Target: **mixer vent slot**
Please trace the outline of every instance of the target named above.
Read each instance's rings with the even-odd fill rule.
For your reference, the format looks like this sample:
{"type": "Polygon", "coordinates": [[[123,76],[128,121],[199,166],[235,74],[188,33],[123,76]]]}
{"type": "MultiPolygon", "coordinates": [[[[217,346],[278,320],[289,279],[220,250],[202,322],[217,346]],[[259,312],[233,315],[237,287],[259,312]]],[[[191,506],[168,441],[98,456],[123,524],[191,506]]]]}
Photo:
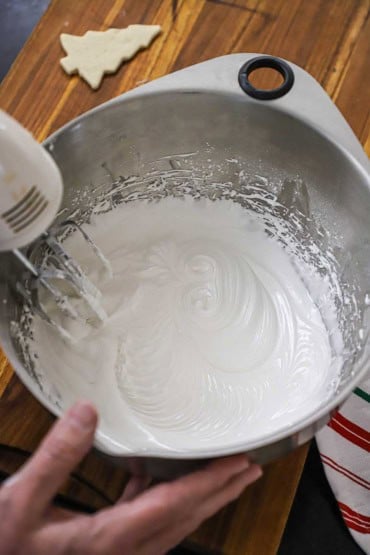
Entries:
{"type": "Polygon", "coordinates": [[[36,186],[32,186],[31,188],[17,204],[2,214],[0,215],[13,231],[15,233],[20,232],[34,222],[46,208],[49,203],[42,193],[38,190],[36,186]]]}

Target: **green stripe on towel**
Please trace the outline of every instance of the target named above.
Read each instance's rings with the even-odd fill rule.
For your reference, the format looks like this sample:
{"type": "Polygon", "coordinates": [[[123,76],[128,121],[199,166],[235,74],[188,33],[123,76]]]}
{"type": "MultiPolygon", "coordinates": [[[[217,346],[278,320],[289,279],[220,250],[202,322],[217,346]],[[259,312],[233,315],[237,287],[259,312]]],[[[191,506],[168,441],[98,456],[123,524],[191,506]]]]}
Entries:
{"type": "Polygon", "coordinates": [[[360,388],[356,388],[353,393],[360,397],[366,401],[370,403],[370,394],[366,392],[360,388]]]}

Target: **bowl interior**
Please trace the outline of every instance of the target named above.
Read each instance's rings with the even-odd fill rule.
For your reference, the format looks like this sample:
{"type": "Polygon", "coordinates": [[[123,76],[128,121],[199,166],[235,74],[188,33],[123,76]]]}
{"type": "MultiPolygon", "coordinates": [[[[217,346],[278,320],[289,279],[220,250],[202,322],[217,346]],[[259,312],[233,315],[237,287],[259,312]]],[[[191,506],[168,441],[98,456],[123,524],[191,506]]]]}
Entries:
{"type": "MultiPolygon", "coordinates": [[[[266,230],[277,238],[290,255],[315,270],[316,285],[321,280],[330,282],[336,312],[326,310],[319,288],[312,292],[330,333],[334,317],[344,344],[338,345],[332,336],[333,363],[340,369],[340,381],[322,407],[323,414],[340,401],[364,372],[368,356],[368,318],[370,262],[370,229],[368,223],[370,196],[368,177],[352,157],[330,140],[306,124],[268,105],[246,102],[240,96],[198,92],[186,93],[178,92],[138,96],[127,100],[123,98],[103,106],[73,121],[46,141],[46,147],[55,159],[62,172],[65,188],[61,220],[72,214],[80,222],[88,222],[92,213],[110,210],[120,203],[135,200],[158,200],[167,196],[192,196],[196,198],[229,199],[258,214],[265,222],[266,230]]],[[[62,376],[55,380],[50,369],[36,369],[27,353],[27,327],[33,314],[25,314],[11,283],[20,270],[11,257],[5,257],[0,272],[0,289],[2,342],[20,376],[38,397],[57,413],[67,404],[62,376]],[[21,314],[23,331],[19,334],[21,314]]],[[[243,445],[243,450],[266,444],[292,432],[293,428],[243,445]]],[[[107,426],[100,434],[101,447],[121,451],[107,426]]],[[[305,420],[296,423],[294,429],[303,427],[317,418],[317,414],[308,414],[305,420]]],[[[239,449],[241,445],[228,445],[225,451],[239,449]]],[[[180,448],[170,455],[178,456],[180,448]]]]}

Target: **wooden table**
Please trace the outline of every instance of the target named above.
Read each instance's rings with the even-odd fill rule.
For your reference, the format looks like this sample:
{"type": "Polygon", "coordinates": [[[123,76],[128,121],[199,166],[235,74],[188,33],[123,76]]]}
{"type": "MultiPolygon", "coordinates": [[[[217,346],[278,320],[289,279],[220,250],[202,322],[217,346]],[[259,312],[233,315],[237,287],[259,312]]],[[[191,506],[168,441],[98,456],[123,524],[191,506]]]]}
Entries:
{"type": "MultiPolygon", "coordinates": [[[[308,70],[326,89],[345,116],[366,149],[370,151],[370,125],[368,95],[370,88],[370,37],[369,0],[64,0],[54,0],[20,54],[0,89],[0,107],[14,116],[41,140],[73,117],[143,82],[209,58],[232,52],[263,52],[287,58],[308,70]],[[160,24],[164,31],[153,45],[119,70],[117,74],[105,78],[100,89],[94,93],[77,77],[67,77],[58,65],[63,53],[58,38],[61,32],[81,34],[90,29],[103,30],[109,27],[124,27],[131,23],[160,24]]],[[[239,500],[205,523],[191,538],[193,545],[210,552],[228,555],[274,555],[277,551],[308,450],[304,447],[265,468],[264,477],[244,493],[239,500]]],[[[24,389],[0,350],[0,469],[2,473],[13,472],[35,448],[53,421],[52,416],[24,389]]],[[[99,508],[115,501],[126,480],[125,474],[95,453],[91,453],[81,465],[61,494],[89,509],[99,508]]],[[[261,78],[267,86],[269,76],[261,78]]]]}

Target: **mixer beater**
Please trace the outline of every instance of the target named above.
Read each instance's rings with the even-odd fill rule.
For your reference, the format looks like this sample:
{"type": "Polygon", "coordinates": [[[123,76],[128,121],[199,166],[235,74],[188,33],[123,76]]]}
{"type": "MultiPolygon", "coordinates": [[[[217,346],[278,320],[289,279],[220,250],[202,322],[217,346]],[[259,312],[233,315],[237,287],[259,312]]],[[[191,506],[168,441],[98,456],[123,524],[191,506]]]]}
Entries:
{"type": "Polygon", "coordinates": [[[25,279],[16,283],[16,289],[39,316],[56,328],[67,339],[72,339],[70,335],[56,319],[51,316],[41,299],[45,292],[62,314],[73,319],[85,318],[72,299],[76,297],[81,298],[95,320],[102,321],[106,320],[106,314],[101,304],[101,293],[91,281],[76,260],[68,254],[60,238],[71,232],[79,232],[104,269],[110,272],[109,263],[101,251],[81,226],[71,218],[54,227],[49,228],[57,214],[62,199],[63,187],[61,174],[53,159],[33,137],[15,120],[0,110],[0,251],[11,251],[26,269],[25,279]],[[21,250],[32,243],[27,255],[21,250]]]}

